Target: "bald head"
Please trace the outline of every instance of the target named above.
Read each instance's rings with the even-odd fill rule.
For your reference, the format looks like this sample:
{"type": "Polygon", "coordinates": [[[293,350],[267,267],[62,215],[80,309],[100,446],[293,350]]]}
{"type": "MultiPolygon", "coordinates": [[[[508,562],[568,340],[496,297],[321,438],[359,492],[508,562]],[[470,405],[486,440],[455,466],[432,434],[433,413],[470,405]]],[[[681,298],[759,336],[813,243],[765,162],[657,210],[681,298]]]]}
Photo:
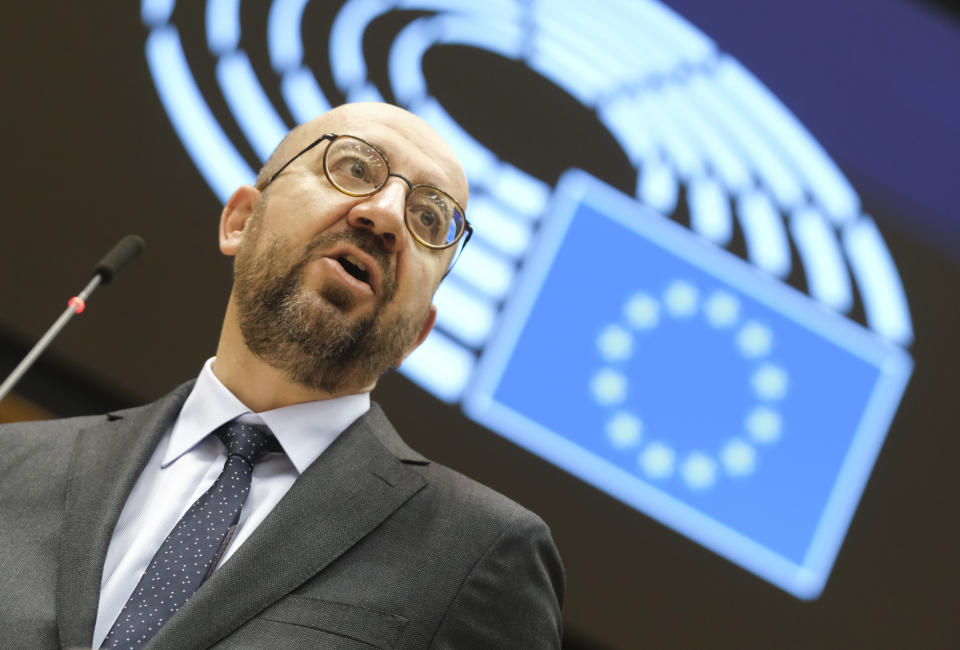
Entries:
{"type": "Polygon", "coordinates": [[[309,144],[326,133],[355,135],[382,149],[393,169],[402,170],[405,158],[416,157],[430,159],[436,179],[418,179],[414,181],[435,185],[447,191],[465,207],[467,202],[468,186],[464,171],[452,149],[424,120],[404,109],[390,104],[370,102],[343,104],[308,122],[295,127],[281,142],[259,172],[256,187],[263,190],[272,176],[288,161],[309,144]]]}

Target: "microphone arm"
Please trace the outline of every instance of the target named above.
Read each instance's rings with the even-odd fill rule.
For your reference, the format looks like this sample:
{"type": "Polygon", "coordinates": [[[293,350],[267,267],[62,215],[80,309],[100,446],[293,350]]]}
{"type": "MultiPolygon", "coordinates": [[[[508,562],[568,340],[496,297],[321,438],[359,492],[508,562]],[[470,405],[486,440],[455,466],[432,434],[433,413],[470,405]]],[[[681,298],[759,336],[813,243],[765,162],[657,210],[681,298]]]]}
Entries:
{"type": "Polygon", "coordinates": [[[128,235],[117,243],[95,268],[94,276],[80,293],[69,300],[67,308],[40,339],[0,386],[0,400],[1,402],[75,314],[79,314],[84,311],[87,299],[100,284],[108,284],[121,269],[141,252],[145,245],[143,239],[135,235],[128,235]]]}

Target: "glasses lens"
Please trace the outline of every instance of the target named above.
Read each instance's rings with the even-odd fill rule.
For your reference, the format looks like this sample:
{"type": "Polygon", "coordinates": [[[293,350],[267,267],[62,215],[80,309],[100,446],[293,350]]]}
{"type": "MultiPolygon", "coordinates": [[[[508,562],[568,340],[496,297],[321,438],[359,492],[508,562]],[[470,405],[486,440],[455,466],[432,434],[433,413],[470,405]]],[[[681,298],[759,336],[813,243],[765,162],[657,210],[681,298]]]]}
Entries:
{"type": "Polygon", "coordinates": [[[357,196],[370,194],[378,190],[385,183],[389,173],[387,163],[378,150],[361,140],[348,136],[340,136],[330,143],[324,155],[325,170],[331,182],[342,192],[357,196]]]}
{"type": "Polygon", "coordinates": [[[428,186],[418,186],[408,194],[406,209],[406,219],[409,226],[416,236],[428,245],[436,247],[446,247],[456,242],[462,234],[465,226],[465,218],[456,202],[444,192],[428,186]]]}

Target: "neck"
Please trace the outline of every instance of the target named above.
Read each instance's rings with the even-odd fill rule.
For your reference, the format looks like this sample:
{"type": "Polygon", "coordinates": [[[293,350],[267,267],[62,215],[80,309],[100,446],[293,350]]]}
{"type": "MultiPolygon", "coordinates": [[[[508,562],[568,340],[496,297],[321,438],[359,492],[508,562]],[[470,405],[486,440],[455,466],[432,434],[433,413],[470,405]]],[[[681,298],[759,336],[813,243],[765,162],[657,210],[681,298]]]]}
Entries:
{"type": "Polygon", "coordinates": [[[270,365],[249,350],[237,324],[235,307],[231,298],[223,325],[215,359],[212,369],[216,377],[244,404],[254,412],[261,412],[304,402],[330,399],[354,393],[367,392],[374,386],[332,393],[307,387],[290,380],[284,372],[270,365]]]}

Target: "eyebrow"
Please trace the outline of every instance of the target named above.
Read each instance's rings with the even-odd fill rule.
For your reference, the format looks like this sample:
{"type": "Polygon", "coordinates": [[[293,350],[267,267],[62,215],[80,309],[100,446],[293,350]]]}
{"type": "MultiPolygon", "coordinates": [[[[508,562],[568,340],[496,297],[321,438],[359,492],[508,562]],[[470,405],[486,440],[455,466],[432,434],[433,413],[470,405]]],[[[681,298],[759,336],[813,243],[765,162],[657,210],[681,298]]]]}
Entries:
{"type": "Polygon", "coordinates": [[[364,136],[360,136],[349,133],[339,134],[337,135],[348,135],[362,140],[373,147],[389,162],[390,156],[388,155],[385,147],[379,143],[375,141],[364,136]]]}
{"type": "MultiPolygon", "coordinates": [[[[445,210],[449,207],[447,202],[444,197],[440,195],[432,192],[429,196],[430,201],[436,205],[443,208],[445,210]]],[[[436,189],[446,194],[446,192],[438,188],[434,188],[434,186],[427,186],[433,189],[436,189]]]]}
{"type": "MultiPolygon", "coordinates": [[[[342,133],[341,135],[350,135],[354,137],[360,138],[372,146],[376,148],[379,153],[387,160],[388,164],[391,168],[391,172],[400,173],[392,168],[391,157],[387,152],[386,148],[373,139],[363,135],[358,135],[351,133],[342,133]]],[[[424,181],[413,183],[413,185],[424,185],[441,191],[448,195],[452,198],[454,196],[448,191],[441,188],[441,186],[429,180],[424,181]]],[[[433,160],[429,153],[421,149],[425,154],[433,160]]],[[[404,174],[400,174],[406,179],[408,177],[404,174]]]]}

